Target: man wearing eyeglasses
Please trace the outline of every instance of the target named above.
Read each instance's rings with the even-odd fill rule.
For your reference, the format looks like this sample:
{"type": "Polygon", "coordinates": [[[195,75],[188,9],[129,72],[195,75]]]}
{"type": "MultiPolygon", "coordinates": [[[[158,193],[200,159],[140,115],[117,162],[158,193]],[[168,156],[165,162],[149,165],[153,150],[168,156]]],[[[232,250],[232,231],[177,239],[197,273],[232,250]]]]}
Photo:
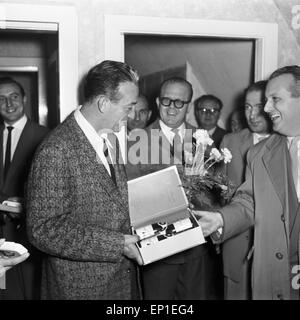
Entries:
{"type": "Polygon", "coordinates": [[[217,125],[221,112],[223,105],[222,101],[214,95],[203,95],[194,101],[194,112],[196,120],[198,124],[199,128],[207,130],[209,134],[214,141],[215,146],[218,148],[224,135],[228,132],[217,125]]]}
{"type": "MultiPolygon", "coordinates": [[[[216,287],[216,278],[215,252],[211,242],[206,244],[193,248],[148,265],[143,267],[142,272],[144,297],[146,300],[201,299],[216,299],[218,295],[216,287]]],[[[164,162],[161,156],[159,165],[152,163],[140,166],[141,170],[140,175],[143,175],[160,170],[174,164],[175,156],[179,161],[181,153],[176,150],[175,142],[178,141],[177,147],[190,139],[192,144],[192,132],[197,129],[185,121],[186,116],[193,93],[192,85],[184,79],[180,78],[171,78],[164,81],[161,86],[159,96],[156,100],[159,111],[159,118],[146,129],[147,135],[152,138],[154,133],[158,133],[161,139],[159,141],[159,149],[160,153],[169,153],[169,162],[164,162]]],[[[149,151],[153,153],[154,149],[149,138],[149,151]]],[[[181,158],[181,163],[176,162],[179,167],[182,166],[184,158],[181,158]]]]}

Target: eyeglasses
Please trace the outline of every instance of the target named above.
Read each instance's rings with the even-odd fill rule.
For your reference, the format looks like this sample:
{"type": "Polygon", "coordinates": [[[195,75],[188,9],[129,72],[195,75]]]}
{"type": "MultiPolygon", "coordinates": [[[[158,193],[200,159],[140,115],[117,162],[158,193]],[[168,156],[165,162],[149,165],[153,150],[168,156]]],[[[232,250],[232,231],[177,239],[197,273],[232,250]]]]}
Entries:
{"type": "Polygon", "coordinates": [[[213,108],[211,109],[203,108],[199,108],[198,111],[202,114],[209,114],[214,115],[220,112],[220,110],[218,109],[213,108]]]}
{"type": "Polygon", "coordinates": [[[184,105],[189,103],[191,101],[183,101],[179,99],[175,99],[175,100],[165,97],[160,97],[159,100],[162,105],[168,107],[173,103],[173,104],[175,107],[175,108],[179,109],[183,108],[184,105]]]}

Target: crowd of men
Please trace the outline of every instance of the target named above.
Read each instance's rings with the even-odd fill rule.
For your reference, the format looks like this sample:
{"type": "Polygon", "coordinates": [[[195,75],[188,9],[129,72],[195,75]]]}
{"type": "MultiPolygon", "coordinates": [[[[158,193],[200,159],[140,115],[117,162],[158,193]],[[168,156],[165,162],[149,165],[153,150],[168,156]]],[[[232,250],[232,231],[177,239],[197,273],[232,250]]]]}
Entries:
{"type": "Polygon", "coordinates": [[[122,62],[106,60],[90,69],[85,78],[83,103],[52,131],[30,121],[25,114],[26,95],[21,84],[8,77],[0,78],[0,114],[3,120],[0,132],[1,147],[0,176],[0,199],[21,202],[24,210],[18,215],[2,211],[0,215],[0,238],[23,244],[30,252],[19,257],[0,257],[0,299],[160,299],[164,300],[269,299],[299,299],[299,288],[294,285],[295,267],[299,266],[300,244],[300,141],[300,66],[287,66],[274,71],[268,80],[255,82],[246,88],[243,107],[233,112],[231,134],[219,125],[223,104],[221,99],[209,93],[194,99],[194,114],[199,128],[207,130],[217,148],[228,148],[232,154],[232,161],[221,168],[224,174],[238,186],[232,201],[215,212],[193,210],[207,240],[203,244],[144,266],[137,244],[139,237],[132,234],[129,213],[127,181],[175,165],[184,166],[184,150],[179,148],[197,128],[190,125],[185,119],[193,100],[193,87],[186,79],[175,77],[163,80],[156,101],[159,116],[154,122],[149,123],[153,111],[145,94],[139,91],[139,75],[133,68],[122,62]],[[142,130],[147,138],[147,161],[133,162],[124,160],[124,147],[120,140],[120,131],[125,122],[127,126],[128,149],[132,146],[133,137],[142,130]],[[170,161],[166,162],[160,156],[158,162],[152,163],[153,155],[151,139],[153,132],[157,132],[159,139],[158,149],[160,154],[167,154],[170,161]]]}

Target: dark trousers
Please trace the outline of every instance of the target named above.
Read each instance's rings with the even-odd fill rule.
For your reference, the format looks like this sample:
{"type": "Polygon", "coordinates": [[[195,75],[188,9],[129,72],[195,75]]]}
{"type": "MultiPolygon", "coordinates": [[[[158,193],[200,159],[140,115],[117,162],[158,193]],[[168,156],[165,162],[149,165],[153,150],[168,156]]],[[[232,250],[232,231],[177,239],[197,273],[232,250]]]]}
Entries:
{"type": "Polygon", "coordinates": [[[214,248],[212,248],[203,255],[197,258],[187,260],[183,263],[179,264],[168,264],[163,261],[158,261],[143,267],[142,272],[143,288],[144,300],[214,300],[223,298],[223,285],[222,272],[221,257],[215,253],[214,248]]]}

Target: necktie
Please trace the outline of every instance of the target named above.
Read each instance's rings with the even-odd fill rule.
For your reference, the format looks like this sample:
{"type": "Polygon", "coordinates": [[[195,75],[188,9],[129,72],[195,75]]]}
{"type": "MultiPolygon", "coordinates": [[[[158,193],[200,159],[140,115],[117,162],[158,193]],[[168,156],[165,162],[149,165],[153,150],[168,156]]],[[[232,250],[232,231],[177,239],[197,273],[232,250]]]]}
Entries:
{"type": "Polygon", "coordinates": [[[172,143],[172,147],[171,152],[172,150],[173,155],[180,149],[181,152],[182,148],[181,138],[179,134],[179,130],[178,128],[174,128],[171,130],[174,134],[174,135],[172,143]]]}
{"type": "Polygon", "coordinates": [[[103,151],[108,163],[110,169],[111,177],[115,185],[117,185],[116,180],[115,170],[113,166],[111,158],[109,157],[108,148],[106,141],[106,139],[103,139],[103,151]]]}
{"type": "Polygon", "coordinates": [[[5,157],[4,170],[4,181],[6,177],[10,166],[11,160],[11,134],[14,127],[10,126],[7,127],[8,133],[6,147],[5,157]]]}
{"type": "Polygon", "coordinates": [[[299,182],[297,181],[299,180],[298,167],[299,158],[298,153],[298,143],[300,139],[300,137],[294,137],[291,143],[289,150],[290,155],[291,159],[292,169],[293,178],[295,186],[296,192],[297,192],[298,200],[300,197],[300,190],[300,186],[298,187],[299,182]]]}

